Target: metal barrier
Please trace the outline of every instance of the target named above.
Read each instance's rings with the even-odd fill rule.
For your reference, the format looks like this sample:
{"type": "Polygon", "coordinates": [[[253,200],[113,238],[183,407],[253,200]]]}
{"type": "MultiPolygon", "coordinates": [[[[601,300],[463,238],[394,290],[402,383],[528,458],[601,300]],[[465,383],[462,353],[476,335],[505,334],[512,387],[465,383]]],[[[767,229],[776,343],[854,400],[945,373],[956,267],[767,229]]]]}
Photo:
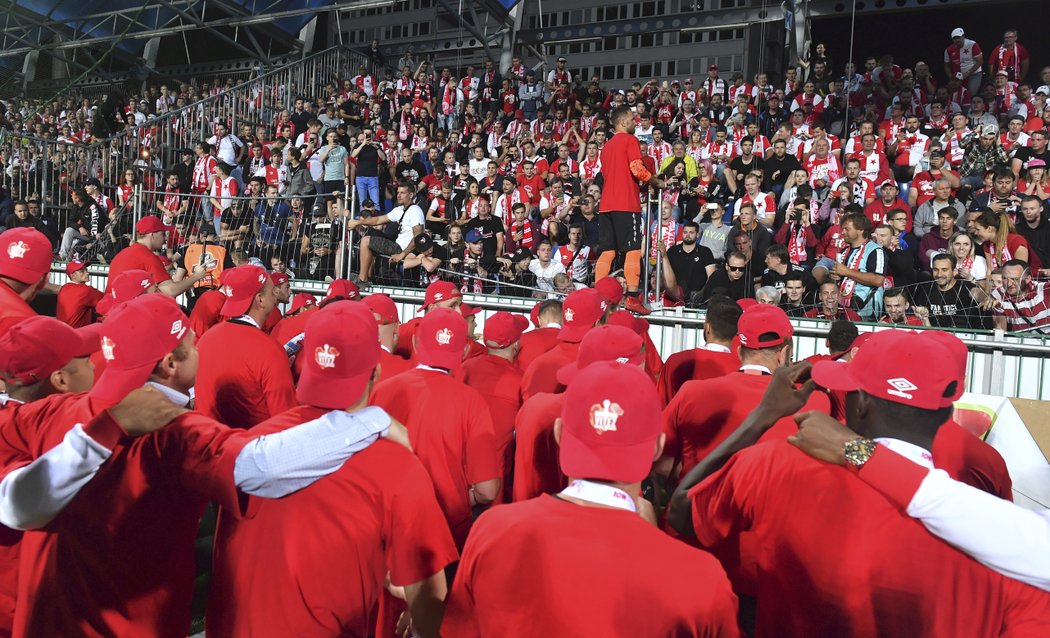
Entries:
{"type": "MultiPolygon", "coordinates": [[[[1045,338],[1029,337],[1020,338],[996,333],[956,333],[970,349],[966,390],[980,394],[1050,401],[1050,346],[1045,338]]],[[[704,312],[677,307],[653,312],[648,318],[650,325],[650,336],[665,361],[673,353],[703,345],[704,312]]],[[[829,352],[825,342],[830,323],[822,320],[791,319],[795,326],[794,351],[796,360],[829,352]]],[[[466,294],[464,298],[466,303],[482,309],[478,316],[479,334],[486,318],[496,311],[503,310],[528,314],[536,300],[526,298],[517,299],[487,295],[466,294]]],[[[402,322],[417,317],[425,295],[424,290],[374,286],[366,292],[388,294],[397,304],[402,322]]],[[[329,285],[325,282],[292,280],[293,290],[323,297],[329,285]]],[[[107,276],[104,268],[90,267],[90,284],[101,290],[105,289],[107,276]]],[[[68,281],[63,264],[55,263],[52,269],[51,281],[59,285],[68,281]]],[[[878,331],[892,328],[877,324],[859,324],[860,331],[878,331]]]]}

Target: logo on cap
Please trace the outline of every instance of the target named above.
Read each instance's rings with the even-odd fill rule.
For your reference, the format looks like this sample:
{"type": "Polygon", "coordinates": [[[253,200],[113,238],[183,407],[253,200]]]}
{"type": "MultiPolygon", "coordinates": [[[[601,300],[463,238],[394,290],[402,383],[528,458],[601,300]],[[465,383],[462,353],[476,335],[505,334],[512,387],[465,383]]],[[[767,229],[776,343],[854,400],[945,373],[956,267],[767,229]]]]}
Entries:
{"type": "Polygon", "coordinates": [[[183,325],[181,319],[179,319],[172,323],[170,334],[173,335],[181,335],[183,329],[183,325]]]}
{"type": "Polygon", "coordinates": [[[904,378],[895,378],[887,380],[890,388],[887,392],[888,394],[910,400],[914,397],[910,392],[918,389],[918,387],[908,380],[904,378]]]}
{"type": "Polygon", "coordinates": [[[336,358],[340,355],[339,351],[328,344],[324,344],[324,346],[315,349],[315,362],[322,368],[332,368],[335,366],[336,358]]]}
{"type": "Polygon", "coordinates": [[[617,431],[616,425],[619,418],[624,412],[622,408],[617,404],[607,399],[601,404],[596,404],[591,407],[590,412],[590,423],[599,435],[607,431],[617,431]]]}
{"type": "Polygon", "coordinates": [[[570,308],[571,309],[566,309],[564,313],[564,317],[566,322],[571,322],[573,319],[574,315],[574,311],[570,308]]]}
{"type": "Polygon", "coordinates": [[[103,356],[106,361],[113,361],[115,357],[114,354],[115,342],[107,336],[104,336],[101,341],[101,349],[103,356]]]}
{"type": "Polygon", "coordinates": [[[434,297],[434,301],[436,302],[444,300],[443,299],[443,293],[435,293],[434,297]]]}
{"type": "Polygon", "coordinates": [[[258,282],[261,284],[265,282],[266,278],[266,275],[264,274],[260,274],[258,278],[258,282]]]}
{"type": "Polygon", "coordinates": [[[10,259],[19,259],[23,258],[30,248],[28,244],[21,240],[19,241],[8,245],[7,250],[7,254],[10,259]]]}
{"type": "Polygon", "coordinates": [[[620,357],[616,359],[616,362],[625,364],[629,362],[629,358],[627,357],[620,357]]]}
{"type": "Polygon", "coordinates": [[[143,289],[147,288],[150,284],[149,280],[148,279],[144,279],[140,281],[140,285],[143,289]]]}
{"type": "Polygon", "coordinates": [[[436,341],[439,345],[446,346],[450,344],[453,335],[452,331],[447,328],[444,328],[436,333],[435,337],[436,341]]]}
{"type": "Polygon", "coordinates": [[[232,296],[233,292],[231,286],[227,285],[221,288],[224,295],[228,297],[232,296]]]}

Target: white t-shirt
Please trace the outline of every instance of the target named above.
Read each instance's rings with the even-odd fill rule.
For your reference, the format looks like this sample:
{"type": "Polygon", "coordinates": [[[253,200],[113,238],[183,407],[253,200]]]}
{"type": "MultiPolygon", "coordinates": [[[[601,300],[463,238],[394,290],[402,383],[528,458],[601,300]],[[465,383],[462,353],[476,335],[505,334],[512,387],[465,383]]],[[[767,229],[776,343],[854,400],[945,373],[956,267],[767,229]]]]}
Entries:
{"type": "Polygon", "coordinates": [[[536,275],[537,287],[541,290],[547,292],[555,292],[553,280],[555,276],[566,272],[565,268],[560,260],[552,258],[551,262],[545,267],[540,262],[539,258],[534,258],[529,265],[529,271],[536,275]]]}
{"type": "Polygon", "coordinates": [[[238,150],[245,145],[235,136],[228,134],[218,141],[214,135],[206,141],[215,147],[217,144],[216,155],[219,160],[231,165],[236,165],[236,161],[238,150]]]}
{"type": "Polygon", "coordinates": [[[415,236],[414,229],[415,226],[422,226],[426,223],[423,212],[418,206],[413,204],[406,209],[401,206],[395,208],[386,214],[390,221],[399,223],[399,232],[395,241],[399,245],[402,250],[406,249],[415,236]]]}
{"type": "Polygon", "coordinates": [[[471,158],[468,163],[469,165],[469,173],[475,180],[479,182],[486,177],[487,173],[488,164],[491,160],[486,157],[479,160],[471,158]]]}

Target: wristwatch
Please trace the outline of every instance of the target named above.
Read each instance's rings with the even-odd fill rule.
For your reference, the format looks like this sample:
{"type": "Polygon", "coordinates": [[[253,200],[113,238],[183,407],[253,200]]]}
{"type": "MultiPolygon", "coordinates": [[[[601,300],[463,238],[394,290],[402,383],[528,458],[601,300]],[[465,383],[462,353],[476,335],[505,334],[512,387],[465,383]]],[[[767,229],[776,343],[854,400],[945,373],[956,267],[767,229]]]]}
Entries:
{"type": "Polygon", "coordinates": [[[844,456],[847,463],[854,468],[858,469],[866,463],[875,451],[876,443],[869,439],[860,438],[846,442],[844,446],[844,456]]]}

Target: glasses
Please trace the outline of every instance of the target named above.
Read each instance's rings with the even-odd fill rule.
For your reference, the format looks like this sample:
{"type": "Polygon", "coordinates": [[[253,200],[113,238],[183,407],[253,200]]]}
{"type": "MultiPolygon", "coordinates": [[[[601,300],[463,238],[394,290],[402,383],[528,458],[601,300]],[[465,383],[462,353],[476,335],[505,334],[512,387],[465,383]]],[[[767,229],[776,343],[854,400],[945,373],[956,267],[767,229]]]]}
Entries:
{"type": "Polygon", "coordinates": [[[746,267],[744,266],[738,266],[740,267],[732,266],[727,266],[728,270],[734,272],[742,272],[744,271],[746,267]]]}

